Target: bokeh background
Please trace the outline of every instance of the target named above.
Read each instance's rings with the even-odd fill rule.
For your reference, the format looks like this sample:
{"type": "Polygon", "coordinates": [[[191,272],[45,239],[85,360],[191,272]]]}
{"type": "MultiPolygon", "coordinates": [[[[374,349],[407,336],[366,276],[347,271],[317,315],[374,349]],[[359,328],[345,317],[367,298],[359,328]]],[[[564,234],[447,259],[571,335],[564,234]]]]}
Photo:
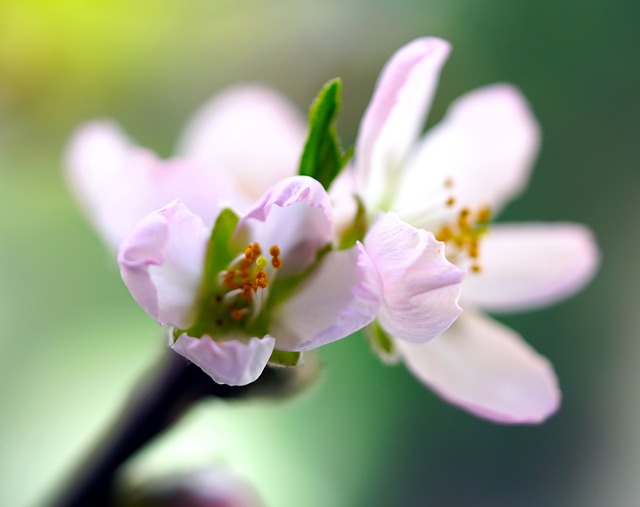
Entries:
{"type": "Polygon", "coordinates": [[[304,111],[325,80],[343,77],[344,108],[339,129],[344,142],[351,143],[383,62],[401,45],[421,35],[438,35],[451,41],[455,49],[444,71],[429,124],[436,122],[455,97],[477,86],[499,81],[515,82],[527,95],[543,127],[544,143],[528,192],[504,212],[502,220],[570,220],[588,223],[598,235],[604,261],[598,276],[585,292],[552,309],[502,318],[555,363],[565,397],[561,412],[539,427],[503,427],[484,422],[449,406],[421,386],[404,368],[383,366],[360,335],[323,348],[323,381],[302,396],[284,403],[203,404],[153,446],[141,453],[127,470],[132,481],[204,465],[225,465],[252,483],[270,507],[449,506],[637,506],[640,502],[640,478],[639,255],[640,128],[639,5],[623,0],[368,0],[93,0],[1,0],[0,19],[0,505],[43,505],[106,429],[130,391],[162,354],[164,337],[123,288],[114,261],[81,214],[62,177],[61,156],[69,133],[81,122],[98,117],[113,117],[141,144],[169,157],[184,120],[213,93],[236,82],[259,81],[278,87],[304,111]]]}

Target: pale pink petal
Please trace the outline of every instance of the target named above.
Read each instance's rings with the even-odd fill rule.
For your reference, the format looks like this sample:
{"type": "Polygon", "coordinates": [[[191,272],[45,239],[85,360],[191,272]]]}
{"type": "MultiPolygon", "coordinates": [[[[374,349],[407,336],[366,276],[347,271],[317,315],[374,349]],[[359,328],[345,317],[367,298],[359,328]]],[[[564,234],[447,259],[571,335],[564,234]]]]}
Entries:
{"type": "Polygon", "coordinates": [[[204,262],[209,236],[209,231],[199,216],[194,214],[179,201],[175,200],[170,204],[144,218],[124,240],[119,251],[118,260],[122,277],[135,300],[160,324],[167,324],[184,329],[192,324],[194,306],[204,270],[204,262]]]}
{"type": "Polygon", "coordinates": [[[253,203],[271,186],[282,179],[296,174],[307,131],[306,122],[299,112],[289,101],[272,89],[254,83],[231,88],[215,96],[197,112],[188,124],[177,153],[201,163],[217,174],[226,173],[232,175],[236,196],[247,203],[253,203]]]}
{"type": "Polygon", "coordinates": [[[353,248],[347,250],[333,251],[324,256],[321,264],[289,299],[274,310],[272,332],[277,338],[278,349],[299,351],[312,349],[348,336],[373,321],[380,308],[382,291],[380,278],[376,268],[361,244],[357,243],[353,248]]]}
{"type": "Polygon", "coordinates": [[[478,313],[468,310],[443,334],[429,343],[418,344],[396,341],[397,346],[409,370],[422,382],[448,401],[480,417],[501,423],[516,424],[532,424],[541,422],[557,410],[561,397],[554,372],[547,359],[539,355],[512,330],[478,313]]]}
{"type": "Polygon", "coordinates": [[[450,51],[450,45],[445,41],[435,38],[420,38],[406,45],[396,52],[385,66],[381,74],[371,101],[363,117],[356,144],[356,168],[357,182],[364,195],[366,202],[375,207],[385,198],[390,189],[388,179],[397,177],[397,172],[402,166],[408,151],[420,132],[437,86],[440,70],[450,51]]]}
{"type": "Polygon", "coordinates": [[[378,269],[383,283],[384,299],[378,319],[385,331],[393,337],[414,342],[423,342],[433,338],[448,328],[461,312],[458,302],[463,272],[445,259],[444,244],[436,240],[432,233],[420,229],[416,229],[403,222],[394,213],[385,213],[375,222],[365,238],[365,247],[378,269]]]}
{"type": "Polygon", "coordinates": [[[353,224],[358,208],[356,198],[356,191],[353,167],[349,166],[340,172],[329,188],[329,193],[332,203],[334,227],[336,236],[340,237],[343,232],[353,224]]]}
{"type": "Polygon", "coordinates": [[[252,241],[259,242],[266,251],[274,244],[280,248],[283,264],[282,273],[290,274],[302,270],[312,263],[319,249],[331,242],[333,233],[331,207],[328,194],[317,180],[302,175],[285,179],[268,190],[258,202],[239,222],[236,233],[237,241],[243,242],[252,241]]]}
{"type": "Polygon", "coordinates": [[[260,375],[267,364],[275,345],[274,337],[267,335],[262,338],[253,337],[248,340],[241,340],[216,341],[206,335],[200,338],[189,337],[186,333],[179,336],[172,348],[198,366],[217,383],[238,386],[246,385],[256,380],[260,375]]]}
{"type": "Polygon", "coordinates": [[[84,209],[100,231],[113,246],[117,245],[127,231],[122,232],[117,219],[110,218],[107,212],[112,201],[108,191],[123,175],[132,146],[125,133],[113,122],[105,120],[87,123],[76,130],[67,145],[65,155],[65,164],[68,181],[84,209]]]}
{"type": "Polygon", "coordinates": [[[132,146],[122,131],[114,124],[107,122],[94,122],[78,130],[71,140],[67,152],[67,167],[70,181],[87,212],[108,244],[115,249],[140,219],[179,197],[190,209],[201,216],[207,225],[211,225],[220,208],[220,199],[229,195],[230,187],[226,174],[216,175],[194,162],[186,160],[176,160],[162,161],[152,152],[132,146]]]}
{"type": "Polygon", "coordinates": [[[463,293],[465,300],[490,311],[515,311],[546,306],[572,295],[584,287],[593,277],[599,264],[599,251],[592,233],[586,226],[570,223],[521,223],[519,224],[495,224],[481,243],[480,258],[481,273],[468,275],[463,284],[463,293]]]}
{"type": "Polygon", "coordinates": [[[526,100],[516,88],[507,84],[496,84],[475,90],[461,97],[452,105],[443,121],[428,132],[423,141],[409,161],[397,195],[394,210],[415,226],[431,225],[433,209],[454,212],[461,207],[475,209],[489,205],[496,214],[507,201],[520,193],[527,184],[533,163],[538,152],[540,141],[539,126],[526,100]],[[443,206],[449,197],[454,197],[456,205],[448,208],[443,206]]]}

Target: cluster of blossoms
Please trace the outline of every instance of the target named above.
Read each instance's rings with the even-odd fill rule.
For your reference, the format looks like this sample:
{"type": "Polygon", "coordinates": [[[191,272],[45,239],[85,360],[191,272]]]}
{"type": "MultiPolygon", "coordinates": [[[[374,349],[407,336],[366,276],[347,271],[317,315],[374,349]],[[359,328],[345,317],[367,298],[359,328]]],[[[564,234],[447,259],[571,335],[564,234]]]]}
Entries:
{"type": "Polygon", "coordinates": [[[353,161],[340,165],[331,178],[312,178],[299,161],[314,139],[299,113],[277,93],[259,86],[236,87],[214,98],[188,125],[175,158],[164,162],[152,153],[134,146],[115,125],[102,121],[82,127],[70,142],[67,164],[72,185],[103,237],[117,251],[122,277],[134,298],[155,320],[169,329],[170,345],[220,383],[243,385],[254,381],[268,364],[297,366],[304,352],[364,330],[384,361],[402,361],[417,378],[447,400],[479,416],[502,423],[535,423],[555,412],[560,396],[555,375],[547,360],[536,353],[517,334],[484,314],[545,306],[576,292],[591,278],[598,264],[598,251],[589,229],[570,223],[491,224],[503,206],[525,188],[539,144],[539,128],[525,100],[514,87],[502,83],[477,90],[458,99],[442,121],[421,138],[420,133],[450,47],[445,41],[424,37],[401,48],[385,66],[360,126],[353,161]]]}

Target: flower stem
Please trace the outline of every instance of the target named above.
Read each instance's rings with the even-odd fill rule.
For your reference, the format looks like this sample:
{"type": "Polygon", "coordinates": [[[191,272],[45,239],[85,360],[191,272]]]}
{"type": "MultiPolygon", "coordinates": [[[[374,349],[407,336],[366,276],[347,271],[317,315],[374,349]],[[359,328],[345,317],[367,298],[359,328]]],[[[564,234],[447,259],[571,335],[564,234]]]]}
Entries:
{"type": "Polygon", "coordinates": [[[105,507],[114,505],[114,487],[117,469],[130,457],[147,443],[182,417],[194,403],[207,397],[227,399],[255,396],[285,395],[294,390],[295,376],[290,369],[267,367],[258,380],[246,386],[238,387],[217,384],[201,370],[173,351],[169,351],[168,356],[153,377],[136,392],[111,430],[85,464],[73,475],[70,482],[57,500],[50,505],[54,507],[105,507]]]}

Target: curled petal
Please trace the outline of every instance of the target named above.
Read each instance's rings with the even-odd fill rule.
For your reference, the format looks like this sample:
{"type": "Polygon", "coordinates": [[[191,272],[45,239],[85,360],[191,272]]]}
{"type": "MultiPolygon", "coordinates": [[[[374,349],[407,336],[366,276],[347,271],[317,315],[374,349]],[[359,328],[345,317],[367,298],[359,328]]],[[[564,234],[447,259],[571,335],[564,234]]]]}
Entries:
{"type": "Polygon", "coordinates": [[[285,179],[268,190],[258,202],[239,222],[236,236],[241,243],[249,240],[258,242],[264,247],[268,248],[272,245],[278,245],[282,254],[283,266],[282,273],[288,274],[301,271],[313,262],[319,249],[331,242],[333,232],[331,207],[329,197],[320,183],[311,177],[297,176],[285,179]]]}
{"type": "Polygon", "coordinates": [[[196,113],[188,124],[177,152],[189,159],[194,159],[217,173],[229,174],[233,177],[236,196],[248,203],[253,203],[271,186],[282,179],[296,174],[306,135],[306,123],[295,107],[282,96],[272,89],[255,84],[249,84],[231,88],[217,95],[196,113]]]}
{"type": "Polygon", "coordinates": [[[238,386],[246,385],[256,380],[264,369],[275,346],[275,339],[268,335],[261,338],[253,337],[247,341],[231,340],[218,342],[206,335],[200,338],[193,338],[184,333],[177,339],[172,348],[198,366],[217,383],[238,386]]]}
{"type": "Polygon", "coordinates": [[[361,244],[357,243],[352,249],[329,252],[324,258],[321,264],[289,299],[276,309],[273,325],[273,332],[277,337],[278,349],[300,351],[312,349],[350,335],[373,321],[380,308],[382,289],[379,275],[375,266],[361,244]]]}
{"type": "Polygon", "coordinates": [[[119,251],[118,260],[122,278],[136,301],[160,324],[167,324],[180,328],[188,328],[192,323],[192,312],[202,278],[209,232],[198,215],[194,214],[183,204],[178,199],[170,204],[144,218],[124,240],[119,251]]]}
{"type": "Polygon", "coordinates": [[[557,410],[561,397],[553,369],[547,360],[539,355],[512,330],[480,314],[467,310],[448,330],[435,340],[425,344],[414,344],[397,341],[396,344],[409,370],[422,382],[448,401],[476,415],[499,423],[516,424],[539,424],[557,410]]]}
{"type": "Polygon", "coordinates": [[[448,328],[461,312],[458,302],[463,272],[445,259],[444,244],[436,240],[432,233],[414,228],[400,220],[394,213],[386,213],[379,218],[367,234],[364,244],[379,271],[383,283],[384,300],[378,319],[384,330],[393,337],[414,342],[423,342],[433,338],[448,328]]]}
{"type": "Polygon", "coordinates": [[[570,223],[522,223],[518,224],[498,224],[492,227],[488,235],[481,243],[480,262],[482,269],[480,273],[468,276],[463,283],[464,299],[489,311],[504,312],[543,307],[565,298],[580,290],[594,275],[599,264],[599,251],[592,233],[586,226],[570,223]]]}
{"type": "Polygon", "coordinates": [[[524,189],[528,181],[531,169],[539,148],[540,140],[539,126],[526,100],[516,88],[507,84],[495,84],[471,92],[458,99],[450,108],[443,121],[430,130],[407,164],[405,173],[398,191],[395,211],[415,225],[423,225],[419,219],[412,220],[438,207],[445,212],[455,212],[458,207],[476,208],[488,206],[495,212],[524,189]],[[451,196],[457,205],[448,207],[443,206],[451,196]]]}
{"type": "Polygon", "coordinates": [[[408,151],[420,132],[437,86],[440,70],[450,51],[450,45],[445,41],[435,38],[420,38],[408,44],[396,52],[383,69],[371,101],[363,117],[356,144],[356,172],[358,185],[363,191],[365,199],[369,204],[377,204],[383,200],[388,189],[389,177],[402,166],[408,151]]]}

